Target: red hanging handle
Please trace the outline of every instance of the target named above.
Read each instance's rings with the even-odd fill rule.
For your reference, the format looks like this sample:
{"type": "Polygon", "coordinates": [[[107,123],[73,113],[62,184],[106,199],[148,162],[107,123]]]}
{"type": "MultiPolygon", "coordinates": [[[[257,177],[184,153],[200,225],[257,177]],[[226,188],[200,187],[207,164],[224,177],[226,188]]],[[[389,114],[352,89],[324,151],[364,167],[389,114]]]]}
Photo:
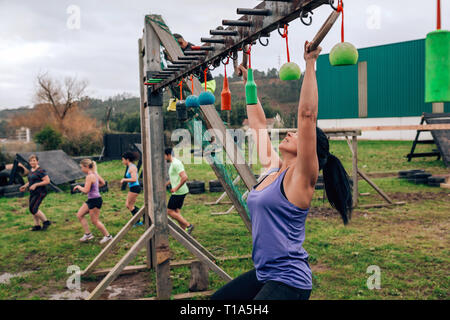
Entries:
{"type": "Polygon", "coordinates": [[[207,73],[209,69],[208,66],[204,71],[205,88],[205,93],[207,90],[207,73]]]}
{"type": "Polygon", "coordinates": [[[193,79],[193,75],[190,76],[191,86],[191,93],[194,94],[194,88],[193,79]]]}
{"type": "Polygon", "coordinates": [[[183,83],[181,80],[178,85],[180,88],[180,100],[183,100],[182,95],[182,87],[183,83]]]}
{"type": "Polygon", "coordinates": [[[288,25],[286,24],[284,24],[284,32],[282,36],[282,38],[285,38],[286,40],[287,59],[288,62],[290,62],[290,57],[288,41],[288,25]]]}
{"type": "Polygon", "coordinates": [[[245,54],[247,54],[249,58],[249,69],[251,69],[251,45],[250,43],[249,48],[246,52],[245,50],[245,54]]]}
{"type": "Polygon", "coordinates": [[[341,42],[344,42],[344,13],[343,4],[343,0],[338,0],[338,4],[337,11],[342,13],[342,17],[341,32],[341,42]]]}
{"type": "Polygon", "coordinates": [[[437,30],[440,30],[441,28],[441,11],[440,0],[437,0],[437,30]]]}

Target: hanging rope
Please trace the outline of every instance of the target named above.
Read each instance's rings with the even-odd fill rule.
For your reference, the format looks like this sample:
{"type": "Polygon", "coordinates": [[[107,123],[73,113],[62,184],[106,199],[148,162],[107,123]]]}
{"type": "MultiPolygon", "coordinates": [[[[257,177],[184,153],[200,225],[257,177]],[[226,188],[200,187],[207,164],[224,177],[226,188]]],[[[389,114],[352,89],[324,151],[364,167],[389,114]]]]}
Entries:
{"type": "Polygon", "coordinates": [[[193,79],[193,75],[190,76],[191,86],[191,93],[194,94],[194,86],[193,79]]]}
{"type": "Polygon", "coordinates": [[[440,0],[437,0],[437,30],[440,30],[441,28],[441,11],[440,0]]]}
{"type": "Polygon", "coordinates": [[[286,39],[286,43],[287,57],[287,61],[290,62],[290,57],[288,41],[288,24],[284,24],[284,32],[282,36],[282,38],[286,39]]]}
{"type": "Polygon", "coordinates": [[[209,69],[207,66],[206,69],[204,71],[204,75],[205,89],[205,93],[207,90],[207,74],[209,70],[209,69]]]}
{"type": "Polygon", "coordinates": [[[227,75],[227,66],[229,63],[230,57],[228,56],[226,63],[222,63],[224,64],[224,74],[225,74],[224,76],[226,79],[227,75]]]}
{"type": "Polygon", "coordinates": [[[338,6],[337,11],[342,13],[342,17],[341,32],[341,42],[344,42],[344,13],[343,4],[343,0],[338,0],[338,6]]]}
{"type": "Polygon", "coordinates": [[[249,46],[249,49],[246,51],[244,52],[248,55],[249,69],[251,69],[251,43],[249,46]]]}

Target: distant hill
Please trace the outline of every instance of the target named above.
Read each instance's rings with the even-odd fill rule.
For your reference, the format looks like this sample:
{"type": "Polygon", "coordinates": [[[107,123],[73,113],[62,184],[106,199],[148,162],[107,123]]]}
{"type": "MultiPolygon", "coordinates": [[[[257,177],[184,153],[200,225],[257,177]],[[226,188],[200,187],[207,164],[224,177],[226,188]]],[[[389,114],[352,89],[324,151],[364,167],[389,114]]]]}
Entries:
{"type": "MultiPolygon", "coordinates": [[[[298,81],[281,81],[278,77],[278,72],[275,68],[266,72],[262,71],[254,70],[255,81],[258,86],[258,94],[263,106],[276,111],[278,110],[285,123],[290,125],[296,114],[302,80],[298,81]]],[[[84,110],[88,115],[96,119],[102,126],[105,124],[106,114],[109,107],[115,108],[111,118],[112,122],[126,114],[139,114],[140,98],[125,94],[120,94],[105,100],[91,98],[84,110]]],[[[233,76],[229,78],[230,90],[232,94],[232,105],[235,105],[239,113],[243,112],[242,107],[245,106],[245,90],[241,78],[233,76]]],[[[30,109],[27,107],[14,109],[0,110],[0,137],[4,136],[6,131],[6,123],[12,116],[26,112],[30,109]]],[[[223,76],[221,75],[215,78],[217,83],[216,95],[216,108],[220,110],[221,93],[223,85],[223,76]]],[[[168,90],[164,96],[164,106],[166,106],[171,95],[168,90]]],[[[245,114],[239,116],[239,122],[241,119],[245,114]]]]}

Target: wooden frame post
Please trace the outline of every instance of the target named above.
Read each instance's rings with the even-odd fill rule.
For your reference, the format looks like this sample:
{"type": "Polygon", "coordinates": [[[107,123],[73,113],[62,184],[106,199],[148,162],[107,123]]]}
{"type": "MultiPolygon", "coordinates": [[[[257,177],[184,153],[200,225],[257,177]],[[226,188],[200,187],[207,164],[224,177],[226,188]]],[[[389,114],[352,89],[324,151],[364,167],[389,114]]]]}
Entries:
{"type": "MultiPolygon", "coordinates": [[[[143,133],[146,143],[144,153],[147,157],[144,173],[147,183],[144,187],[144,189],[148,188],[146,202],[151,203],[153,208],[152,217],[152,221],[155,227],[155,233],[154,237],[156,258],[156,281],[157,295],[158,299],[169,299],[171,295],[172,287],[170,276],[170,254],[168,234],[168,221],[166,205],[165,174],[164,143],[162,99],[162,90],[152,91],[151,86],[146,90],[146,109],[145,113],[148,114],[149,130],[144,128],[143,133]]],[[[147,78],[151,77],[151,74],[160,71],[160,41],[152,26],[147,23],[145,18],[144,21],[145,64],[144,68],[147,78]]]]}
{"type": "MultiPolygon", "coordinates": [[[[138,43],[139,54],[138,52],[139,62],[139,81],[141,98],[140,99],[140,123],[141,127],[142,161],[143,168],[142,175],[143,173],[144,197],[144,216],[145,228],[148,229],[152,223],[151,214],[152,210],[150,198],[150,191],[151,179],[150,182],[147,172],[150,172],[149,154],[148,151],[149,149],[148,134],[145,133],[149,131],[148,118],[148,111],[146,108],[146,95],[144,83],[144,64],[143,57],[144,57],[142,40],[139,38],[138,43]]],[[[146,257],[147,255],[146,263],[148,268],[154,268],[156,263],[155,262],[156,259],[154,243],[151,238],[149,242],[146,246],[146,257]]]]}

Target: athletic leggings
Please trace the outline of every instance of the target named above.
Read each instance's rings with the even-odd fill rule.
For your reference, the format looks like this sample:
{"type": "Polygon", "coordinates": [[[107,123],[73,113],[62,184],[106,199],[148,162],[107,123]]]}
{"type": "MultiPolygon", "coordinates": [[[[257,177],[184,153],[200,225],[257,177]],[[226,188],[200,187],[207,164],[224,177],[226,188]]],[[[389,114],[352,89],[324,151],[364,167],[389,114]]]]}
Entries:
{"type": "Polygon", "coordinates": [[[274,281],[268,281],[265,283],[258,281],[255,268],[249,272],[245,273],[228,283],[213,294],[210,300],[308,300],[310,296],[311,290],[306,290],[292,287],[280,282],[274,281]]]}

